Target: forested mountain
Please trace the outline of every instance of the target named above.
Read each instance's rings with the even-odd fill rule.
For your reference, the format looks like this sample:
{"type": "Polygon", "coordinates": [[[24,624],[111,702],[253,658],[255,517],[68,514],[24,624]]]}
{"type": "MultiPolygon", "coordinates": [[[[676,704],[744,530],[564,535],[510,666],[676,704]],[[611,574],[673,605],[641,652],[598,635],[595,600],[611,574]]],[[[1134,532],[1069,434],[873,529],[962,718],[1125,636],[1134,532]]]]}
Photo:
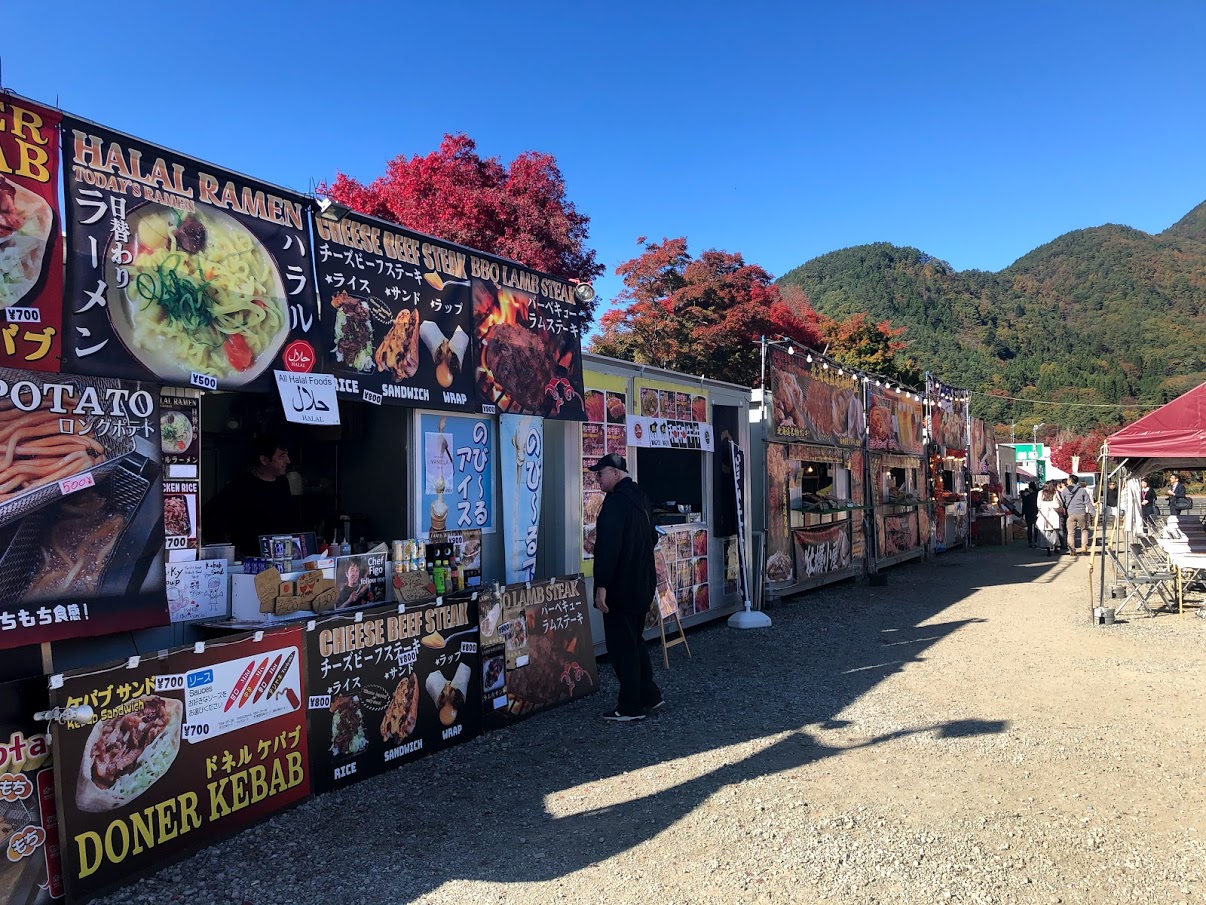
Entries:
{"type": "MultiPolygon", "coordinates": [[[[1155,235],[1115,224],[1070,232],[1036,249],[1000,272],[959,271],[919,250],[882,243],[847,248],[818,257],[785,274],[778,282],[802,288],[819,312],[839,317],[861,310],[906,328],[908,363],[955,385],[1015,396],[1083,403],[1161,403],[1206,379],[1206,201],[1168,229],[1155,235]]],[[[1001,424],[1043,422],[1080,430],[1099,422],[1109,425],[1132,420],[1138,411],[1042,407],[973,397],[973,413],[1001,424]]]]}

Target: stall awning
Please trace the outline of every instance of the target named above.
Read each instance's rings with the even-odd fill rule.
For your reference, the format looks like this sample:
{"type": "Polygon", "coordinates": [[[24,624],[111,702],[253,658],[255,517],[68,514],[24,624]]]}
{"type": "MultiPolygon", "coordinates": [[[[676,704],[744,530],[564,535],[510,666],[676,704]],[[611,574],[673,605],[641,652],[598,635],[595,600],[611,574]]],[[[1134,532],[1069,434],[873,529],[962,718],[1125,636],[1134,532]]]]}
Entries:
{"type": "Polygon", "coordinates": [[[1146,459],[1150,458],[1188,460],[1206,458],[1206,382],[1107,437],[1107,447],[1110,457],[1116,459],[1146,459]]]}

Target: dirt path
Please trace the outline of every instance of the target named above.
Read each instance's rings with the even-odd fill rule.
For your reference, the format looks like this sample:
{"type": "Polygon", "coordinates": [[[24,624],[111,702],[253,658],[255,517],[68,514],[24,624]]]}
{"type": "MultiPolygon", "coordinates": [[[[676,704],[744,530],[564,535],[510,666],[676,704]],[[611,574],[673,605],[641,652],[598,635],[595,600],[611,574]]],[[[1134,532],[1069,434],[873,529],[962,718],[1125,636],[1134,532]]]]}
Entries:
{"type": "Polygon", "coordinates": [[[693,662],[677,648],[663,685],[671,706],[643,724],[615,726],[598,719],[615,694],[607,669],[602,694],[285,813],[111,898],[116,902],[386,902],[627,903],[780,902],[901,903],[965,902],[1168,903],[1206,901],[1203,771],[1206,619],[1163,616],[1099,628],[1088,623],[1087,560],[1046,560],[1016,542],[1012,547],[975,549],[893,569],[885,588],[847,582],[775,607],[770,631],[736,632],[721,624],[692,634],[693,662]]]}

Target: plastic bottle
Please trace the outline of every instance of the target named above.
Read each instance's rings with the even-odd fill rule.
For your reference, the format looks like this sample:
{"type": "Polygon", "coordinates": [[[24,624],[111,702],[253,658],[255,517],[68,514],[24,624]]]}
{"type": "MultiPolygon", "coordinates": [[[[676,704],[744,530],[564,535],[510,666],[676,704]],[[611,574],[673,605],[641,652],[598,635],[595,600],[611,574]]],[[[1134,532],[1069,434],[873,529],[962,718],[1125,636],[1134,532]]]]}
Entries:
{"type": "Polygon", "coordinates": [[[436,559],[433,566],[433,578],[436,595],[443,595],[446,589],[443,565],[441,561],[436,559]]]}

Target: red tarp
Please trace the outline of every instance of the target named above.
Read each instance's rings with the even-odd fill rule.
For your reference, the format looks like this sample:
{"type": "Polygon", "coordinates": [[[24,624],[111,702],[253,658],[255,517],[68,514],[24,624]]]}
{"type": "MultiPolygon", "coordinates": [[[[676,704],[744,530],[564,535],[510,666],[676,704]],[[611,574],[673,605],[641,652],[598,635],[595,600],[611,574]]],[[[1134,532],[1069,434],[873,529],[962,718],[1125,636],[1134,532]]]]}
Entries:
{"type": "Polygon", "coordinates": [[[1206,382],[1111,435],[1107,439],[1108,455],[1114,459],[1134,459],[1157,458],[1193,459],[1206,458],[1206,382]]]}

